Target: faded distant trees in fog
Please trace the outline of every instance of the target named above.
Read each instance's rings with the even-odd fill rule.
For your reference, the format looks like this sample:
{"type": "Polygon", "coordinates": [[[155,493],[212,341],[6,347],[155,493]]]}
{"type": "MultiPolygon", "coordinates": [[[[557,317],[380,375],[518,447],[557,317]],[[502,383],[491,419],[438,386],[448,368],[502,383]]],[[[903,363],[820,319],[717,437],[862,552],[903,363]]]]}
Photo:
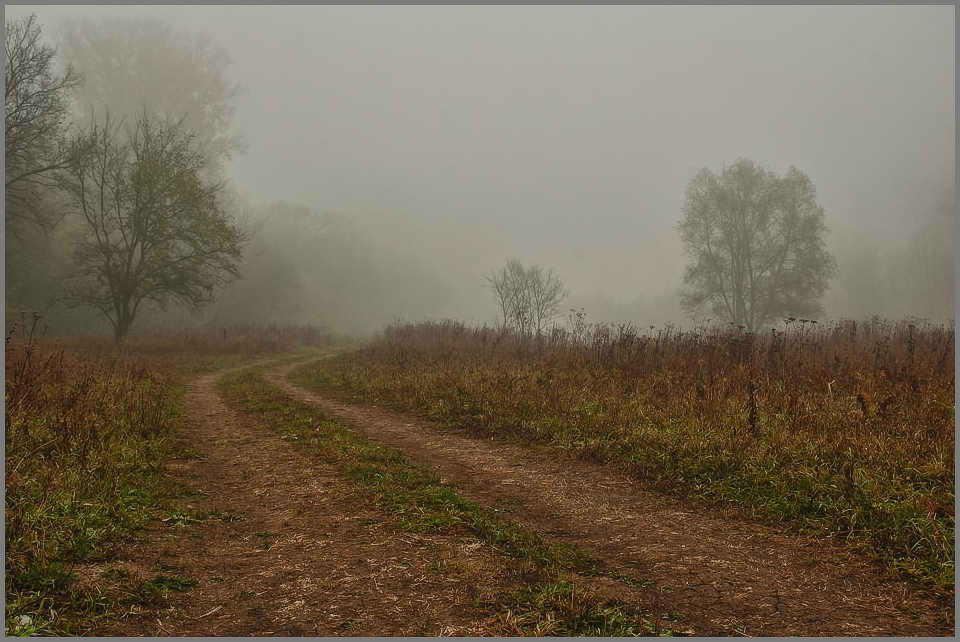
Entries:
{"type": "Polygon", "coordinates": [[[955,280],[954,265],[956,217],[955,210],[955,190],[952,175],[942,178],[923,199],[919,199],[911,209],[913,228],[901,234],[898,239],[878,249],[870,234],[864,234],[863,244],[847,247],[838,257],[839,266],[835,292],[831,287],[831,309],[852,316],[908,316],[947,320],[955,317],[955,280]]]}
{"type": "Polygon", "coordinates": [[[106,19],[96,22],[84,19],[68,21],[63,26],[61,40],[62,55],[85,76],[87,82],[78,90],[78,97],[87,114],[92,106],[100,113],[106,106],[115,117],[133,119],[145,106],[159,116],[179,120],[204,143],[210,171],[219,172],[232,153],[240,149],[240,138],[231,132],[236,99],[242,91],[240,85],[227,79],[226,70],[232,62],[228,53],[205,35],[179,31],[158,19],[106,19]]]}
{"type": "Polygon", "coordinates": [[[689,289],[682,294],[682,306],[694,317],[708,312],[754,331],[779,316],[815,317],[823,314],[820,301],[835,270],[835,260],[825,248],[824,210],[817,204],[815,187],[804,173],[792,167],[783,178],[749,160],[739,159],[717,175],[705,167],[688,184],[683,210],[683,218],[678,227],[683,246],[690,260],[683,278],[689,289]]]}
{"type": "Polygon", "coordinates": [[[155,302],[159,308],[174,300],[193,312],[210,302],[216,290],[238,275],[241,234],[228,211],[222,168],[240,141],[230,130],[239,86],[226,80],[230,57],[205,36],[179,31],[158,20],[73,21],[63,28],[60,51],[42,43],[39,22],[33,16],[5,21],[5,175],[7,313],[33,308],[59,319],[62,327],[86,322],[57,303],[93,308],[110,321],[118,341],[125,336],[134,320],[155,302]]]}
{"type": "Polygon", "coordinates": [[[917,227],[910,236],[905,254],[897,267],[908,287],[911,310],[928,310],[945,318],[953,317],[955,296],[955,187],[944,194],[935,210],[927,215],[922,215],[917,227]]]}
{"type": "Polygon", "coordinates": [[[5,22],[5,228],[8,235],[21,238],[24,224],[48,231],[58,219],[48,199],[57,172],[63,164],[62,136],[69,113],[70,94],[81,82],[81,76],[69,66],[60,74],[56,68],[56,49],[41,42],[41,27],[34,15],[5,22]]]}
{"type": "Polygon", "coordinates": [[[541,334],[558,315],[560,306],[568,294],[560,277],[551,269],[545,269],[538,265],[525,266],[519,259],[511,259],[506,265],[486,278],[488,286],[493,293],[501,314],[503,326],[511,328],[523,334],[532,333],[541,334]]]}
{"type": "Polygon", "coordinates": [[[212,300],[214,289],[237,276],[242,235],[221,205],[222,184],[209,182],[202,177],[207,158],[197,140],[179,124],[157,118],[144,110],[124,132],[105,115],[102,124],[96,121],[72,140],[67,168],[61,183],[71,210],[81,217],[83,235],[76,245],[73,259],[78,269],[72,276],[68,293],[71,303],[94,307],[111,322],[117,342],[126,336],[144,300],[163,304],[173,299],[194,311],[212,300]]]}
{"type": "MultiPolygon", "coordinates": [[[[7,182],[21,159],[67,159],[53,155],[69,151],[70,164],[44,176],[43,188],[32,188],[22,199],[28,213],[66,212],[67,216],[31,221],[44,223],[43,233],[34,225],[22,225],[24,243],[6,241],[7,315],[11,319],[24,310],[40,311],[58,331],[91,331],[109,325],[120,340],[134,323],[195,324],[189,313],[203,306],[205,319],[213,323],[318,323],[355,335],[371,333],[396,318],[419,318],[444,308],[451,292],[422,261],[372,241],[348,219],[282,203],[247,208],[244,220],[233,218],[235,196],[221,170],[240,142],[230,128],[240,87],[228,79],[229,56],[204,35],[191,34],[154,20],[75,21],[64,25],[59,53],[38,43],[39,27],[33,18],[27,22],[7,21],[7,182]],[[12,145],[19,112],[42,116],[23,130],[35,148],[12,145]],[[17,46],[34,56],[32,84],[17,83],[28,67],[14,67],[17,46]],[[72,115],[75,135],[68,139],[63,126],[72,115]],[[52,107],[48,112],[23,109],[40,104],[52,107]],[[77,71],[59,75],[54,70],[72,65],[77,71]],[[39,103],[29,91],[43,89],[39,103]],[[247,240],[240,256],[239,239],[247,240]],[[78,85],[81,70],[87,83],[78,85]],[[180,303],[171,311],[164,303],[180,303]]],[[[18,220],[7,189],[7,230],[18,220]]]]}
{"type": "Polygon", "coordinates": [[[433,272],[417,260],[399,254],[392,248],[375,245],[348,217],[332,213],[319,213],[303,205],[282,202],[248,207],[240,221],[249,238],[240,267],[242,277],[225,288],[205,314],[213,323],[320,323],[339,331],[356,335],[371,333],[397,318],[418,319],[443,305],[450,293],[433,272]]]}
{"type": "Polygon", "coordinates": [[[257,209],[247,207],[241,222],[249,239],[240,268],[244,276],[226,289],[213,309],[213,314],[219,319],[251,323],[268,323],[272,321],[297,322],[305,321],[307,304],[315,294],[309,288],[310,277],[308,265],[311,258],[324,251],[328,236],[335,233],[336,224],[332,217],[315,214],[306,207],[279,203],[257,209]]]}
{"type": "MultiPolygon", "coordinates": [[[[563,308],[584,308],[593,321],[643,324],[676,322],[684,315],[734,322],[755,331],[781,316],[884,316],[954,317],[954,199],[952,158],[941,142],[954,123],[942,109],[943,87],[925,98],[910,89],[889,94],[918,101],[886,105],[890,118],[930,105],[929,156],[902,157],[874,151],[919,138],[900,127],[886,138],[856,110],[816,129],[819,136],[853,124],[878,147],[843,143],[849,157],[819,143],[803,163],[828,201],[836,236],[828,237],[838,261],[826,250],[827,228],[813,182],[796,168],[780,175],[749,160],[703,170],[688,183],[679,226],[667,216],[681,208],[679,190],[665,195],[649,185],[636,196],[631,175],[597,165],[589,180],[566,181],[585,174],[577,165],[550,165],[541,178],[571,183],[569,195],[513,180],[514,170],[496,165],[504,150],[490,147],[470,161],[485,169],[480,183],[457,170],[438,190],[427,172],[394,169],[411,157],[402,147],[420,138],[436,148],[435,160],[454,152],[445,130],[435,128],[430,110],[403,108],[425,101],[468,140],[489,140],[510,150],[521,144],[534,159],[553,154],[569,127],[543,138],[512,140],[513,133],[532,133],[525,110],[503,111],[503,122],[454,105],[471,94],[443,92],[438,104],[430,84],[447,76],[423,73],[397,94],[395,71],[411,67],[399,58],[390,70],[362,55],[344,67],[334,55],[345,42],[304,39],[277,25],[298,21],[271,11],[238,21],[168,12],[174,23],[132,12],[37,10],[45,23],[13,6],[5,29],[5,253],[7,318],[36,310],[58,332],[114,332],[119,339],[134,326],[254,323],[318,323],[348,334],[369,335],[389,322],[442,316],[477,317],[494,311],[487,296],[495,296],[497,323],[528,335],[549,330],[563,308]],[[518,257],[544,241],[528,238],[551,210],[540,198],[557,198],[563,213],[550,233],[554,264],[578,291],[571,298],[556,271],[517,260],[489,263],[501,251],[503,234],[517,234],[518,257]],[[606,218],[634,207],[635,196],[663,215],[635,221],[645,247],[639,257],[618,226],[593,226],[586,238],[579,226],[580,203],[596,204],[606,218]],[[236,79],[256,90],[243,116],[259,148],[233,169],[230,160],[244,149],[235,121],[244,90],[236,79]],[[656,259],[664,274],[622,276],[656,259]],[[870,168],[853,160],[869,154],[892,161],[870,168]],[[687,256],[682,261],[669,244],[677,231],[687,256]],[[476,297],[474,279],[480,274],[491,291],[476,297]],[[457,206],[475,186],[486,197],[457,206]],[[462,252],[465,229],[481,234],[462,252]],[[494,222],[476,218],[488,210],[505,213],[494,222]],[[517,227],[506,212],[529,212],[517,227]],[[385,95],[401,101],[386,107],[373,97],[385,95]],[[311,68],[333,82],[310,82],[311,68]],[[447,234],[435,252],[426,240],[447,234]],[[102,189],[103,199],[93,200],[90,188],[102,189]]],[[[732,143],[779,158],[792,137],[767,148],[748,137],[762,129],[745,128],[732,143]]],[[[703,140],[699,154],[723,153],[725,142],[703,140]]],[[[605,131],[618,133],[653,119],[630,119],[605,131]]],[[[532,100],[556,101],[542,86],[530,86],[532,100]]],[[[676,168],[677,156],[664,165],[651,150],[642,162],[676,168]]],[[[486,60],[489,52],[467,48],[456,54],[486,60]]],[[[477,80],[476,92],[505,91],[477,80]]],[[[381,43],[411,53],[400,40],[381,43]]],[[[668,182],[668,168],[649,179],[668,182]]],[[[894,86],[877,75],[877,90],[894,86]]]]}

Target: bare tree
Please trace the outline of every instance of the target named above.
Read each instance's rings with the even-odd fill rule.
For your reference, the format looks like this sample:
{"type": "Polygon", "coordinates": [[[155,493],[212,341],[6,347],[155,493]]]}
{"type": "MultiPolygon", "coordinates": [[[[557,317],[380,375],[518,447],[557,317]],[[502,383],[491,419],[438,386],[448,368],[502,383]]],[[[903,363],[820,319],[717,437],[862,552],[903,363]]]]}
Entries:
{"type": "Polygon", "coordinates": [[[107,117],[76,136],[70,149],[70,161],[61,184],[73,210],[81,216],[86,234],[77,242],[74,258],[79,270],[70,278],[68,302],[95,308],[113,324],[116,341],[121,341],[128,332],[143,301],[153,301],[163,305],[174,299],[194,312],[212,300],[214,289],[237,277],[243,236],[221,204],[222,184],[207,182],[201,175],[207,161],[201,146],[181,125],[161,120],[143,111],[133,126],[122,130],[107,117]]]}
{"type": "Polygon", "coordinates": [[[559,276],[551,269],[545,270],[537,264],[527,269],[527,282],[531,307],[532,325],[537,334],[547,329],[548,324],[556,318],[561,304],[568,294],[559,276]]]}
{"type": "Polygon", "coordinates": [[[523,333],[529,332],[530,316],[530,309],[528,297],[529,292],[526,286],[526,269],[519,259],[511,259],[504,267],[487,277],[488,285],[494,293],[502,314],[502,323],[504,327],[510,327],[523,333]]]}
{"type": "Polygon", "coordinates": [[[502,317],[500,323],[503,328],[510,327],[512,315],[512,303],[511,298],[513,290],[509,285],[508,277],[506,268],[502,268],[498,271],[494,271],[491,275],[486,277],[487,284],[493,293],[498,307],[500,309],[502,317]]]}
{"type": "Polygon", "coordinates": [[[534,333],[541,334],[557,316],[561,304],[568,294],[559,276],[551,269],[544,270],[540,265],[525,266],[519,259],[511,259],[506,265],[486,278],[489,287],[494,295],[502,316],[502,324],[523,334],[534,333]]]}
{"type": "Polygon", "coordinates": [[[691,288],[682,294],[682,305],[690,314],[699,315],[705,308],[753,331],[778,316],[816,316],[823,313],[819,301],[835,271],[835,260],[826,250],[824,240],[826,232],[823,209],[817,204],[815,187],[807,176],[793,167],[783,178],[747,160],[740,159],[717,175],[705,168],[688,185],[683,211],[685,216],[678,226],[682,242],[691,261],[686,270],[685,283],[691,288]]]}
{"type": "Polygon", "coordinates": [[[41,42],[41,27],[34,14],[26,17],[5,21],[5,227],[12,235],[19,237],[21,225],[28,224],[46,230],[52,227],[57,219],[45,198],[54,185],[57,171],[63,167],[62,136],[70,107],[70,92],[82,83],[81,75],[68,66],[61,75],[56,72],[56,49],[41,42]]]}

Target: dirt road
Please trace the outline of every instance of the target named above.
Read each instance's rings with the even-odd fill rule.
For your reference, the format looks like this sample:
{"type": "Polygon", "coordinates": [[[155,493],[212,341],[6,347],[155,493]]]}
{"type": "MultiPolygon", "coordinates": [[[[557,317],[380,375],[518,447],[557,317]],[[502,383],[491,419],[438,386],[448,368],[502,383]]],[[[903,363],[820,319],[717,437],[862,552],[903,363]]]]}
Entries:
{"type": "Polygon", "coordinates": [[[185,526],[158,523],[122,563],[127,572],[145,578],[161,575],[194,579],[199,583],[188,592],[172,595],[166,609],[137,608],[103,635],[275,636],[384,635],[436,635],[456,627],[468,627],[486,613],[472,605],[476,597],[501,591],[511,581],[497,556],[473,539],[440,535],[396,534],[369,499],[355,495],[342,473],[304,456],[251,416],[226,408],[214,389],[220,373],[202,377],[190,386],[186,400],[195,429],[182,436],[190,457],[173,462],[168,472],[177,480],[203,493],[189,504],[189,513],[206,517],[185,526]],[[436,572],[438,561],[456,558],[457,564],[436,572]]]}
{"type": "Polygon", "coordinates": [[[267,380],[298,400],[318,407],[371,439],[397,448],[409,457],[432,466],[444,478],[454,483],[461,496],[487,506],[510,510],[511,517],[534,530],[575,543],[595,553],[616,569],[653,580],[648,591],[702,635],[953,635],[954,623],[946,619],[943,606],[916,586],[881,576],[872,562],[834,546],[795,536],[729,516],[718,517],[685,510],[661,495],[644,490],[628,478],[606,468],[570,459],[545,458],[506,444],[459,435],[411,417],[373,407],[349,405],[321,397],[290,383],[286,376],[292,365],[268,371],[267,380]]]}
{"type": "MultiPolygon", "coordinates": [[[[168,473],[181,483],[199,491],[187,504],[187,516],[156,524],[120,564],[135,577],[187,577],[198,583],[187,592],[171,594],[162,608],[136,607],[103,635],[409,635],[484,634],[491,616],[483,601],[518,586],[516,570],[487,545],[467,535],[398,533],[369,497],[357,494],[342,472],[299,452],[255,416],[229,408],[216,394],[220,372],[202,377],[189,386],[186,403],[194,427],[181,437],[187,456],[170,463],[168,473]]],[[[912,585],[881,577],[870,562],[837,548],[736,519],[694,513],[608,469],[569,459],[546,458],[502,443],[457,435],[417,419],[372,407],[354,406],[323,398],[287,381],[288,365],[267,370],[266,380],[299,401],[316,406],[372,440],[397,448],[410,458],[432,467],[463,496],[556,540],[577,543],[623,574],[651,582],[648,587],[626,586],[608,580],[605,592],[675,613],[685,629],[699,635],[953,635],[953,623],[942,604],[912,585]]]]}

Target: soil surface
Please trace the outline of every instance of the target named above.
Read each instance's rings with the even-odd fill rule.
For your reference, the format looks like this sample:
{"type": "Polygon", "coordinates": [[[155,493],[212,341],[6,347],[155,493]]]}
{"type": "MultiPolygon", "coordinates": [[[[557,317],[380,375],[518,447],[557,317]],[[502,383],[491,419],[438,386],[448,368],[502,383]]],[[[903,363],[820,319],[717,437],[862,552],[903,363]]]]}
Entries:
{"type": "MultiPolygon", "coordinates": [[[[170,463],[168,473],[177,481],[200,492],[187,508],[205,519],[178,527],[160,521],[150,528],[143,541],[109,566],[122,568],[136,580],[149,580],[161,575],[194,579],[199,583],[185,593],[170,593],[161,607],[137,606],[102,635],[352,636],[435,635],[475,629],[488,614],[476,602],[520,586],[498,555],[472,537],[399,533],[369,499],[355,494],[342,473],[301,453],[252,416],[228,409],[215,392],[221,372],[199,378],[189,388],[186,400],[194,428],[180,436],[187,456],[170,463]]],[[[103,576],[104,568],[85,570],[103,576]]]]}
{"type": "MultiPolygon", "coordinates": [[[[613,470],[571,458],[547,457],[497,441],[479,439],[441,428],[421,419],[375,407],[341,403],[295,386],[286,379],[292,364],[267,371],[266,380],[296,399],[314,405],[372,440],[400,449],[407,457],[432,467],[465,498],[508,513],[510,518],[549,536],[581,545],[624,574],[653,582],[644,592],[647,605],[660,604],[698,635],[830,636],[953,635],[955,627],[951,605],[913,584],[884,576],[874,563],[831,542],[796,536],[728,514],[689,510],[613,470]]],[[[225,457],[232,462],[259,456],[260,444],[232,442],[225,457]]],[[[278,498],[285,496],[272,479],[259,479],[258,485],[278,498]]],[[[320,487],[299,496],[286,501],[304,502],[320,487]]],[[[329,553],[350,554],[342,544],[329,553]]],[[[208,411],[208,419],[216,424],[218,416],[208,411]]],[[[263,444],[264,449],[276,451],[280,446],[263,444]]],[[[216,406],[215,399],[207,399],[207,409],[216,406]]],[[[340,505],[329,505],[325,510],[341,510],[340,505]]],[[[323,536],[331,542],[336,533],[323,536]]]]}
{"type": "MultiPolygon", "coordinates": [[[[470,535],[401,533],[369,497],[357,492],[341,471],[297,450],[257,416],[227,407],[215,391],[223,371],[199,378],[189,386],[186,402],[192,427],[179,436],[182,455],[168,463],[169,476],[195,492],[180,513],[197,519],[171,517],[154,523],[140,542],[107,567],[78,569],[102,585],[119,571],[128,575],[119,586],[164,576],[197,581],[187,592],[166,594],[157,605],[138,605],[99,635],[296,636],[484,635],[498,632],[499,615],[490,609],[495,597],[526,584],[523,568],[470,535]]],[[[952,608],[914,585],[882,576],[871,562],[838,546],[790,535],[731,515],[690,510],[610,469],[569,458],[548,457],[500,442],[473,438],[400,413],[333,401],[289,383],[290,365],[268,369],[266,379],[297,400],[316,406],[372,440],[400,449],[410,459],[433,468],[463,496],[556,540],[575,543],[600,558],[621,575],[644,581],[636,585],[604,578],[579,578],[591,591],[658,613],[667,611],[675,616],[674,630],[701,635],[954,635],[952,608]]]]}

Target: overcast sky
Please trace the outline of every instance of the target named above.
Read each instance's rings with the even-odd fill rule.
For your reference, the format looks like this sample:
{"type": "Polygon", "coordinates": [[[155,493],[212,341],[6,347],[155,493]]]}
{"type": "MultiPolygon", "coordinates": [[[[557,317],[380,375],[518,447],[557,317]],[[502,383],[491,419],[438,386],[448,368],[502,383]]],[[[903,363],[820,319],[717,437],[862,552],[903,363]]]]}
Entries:
{"type": "Polygon", "coordinates": [[[955,7],[304,7],[51,7],[8,8],[8,16],[33,10],[51,34],[62,17],[157,16],[182,29],[206,32],[234,57],[231,75],[247,89],[239,101],[234,125],[248,143],[248,152],[231,163],[230,177],[255,202],[284,200],[353,216],[385,241],[419,254],[461,287],[479,286],[486,271],[513,255],[557,268],[574,292],[627,298],[676,292],[685,262],[676,231],[686,184],[696,170],[747,157],[783,173],[793,164],[811,177],[824,207],[833,250],[893,242],[954,175],[955,7]]]}

